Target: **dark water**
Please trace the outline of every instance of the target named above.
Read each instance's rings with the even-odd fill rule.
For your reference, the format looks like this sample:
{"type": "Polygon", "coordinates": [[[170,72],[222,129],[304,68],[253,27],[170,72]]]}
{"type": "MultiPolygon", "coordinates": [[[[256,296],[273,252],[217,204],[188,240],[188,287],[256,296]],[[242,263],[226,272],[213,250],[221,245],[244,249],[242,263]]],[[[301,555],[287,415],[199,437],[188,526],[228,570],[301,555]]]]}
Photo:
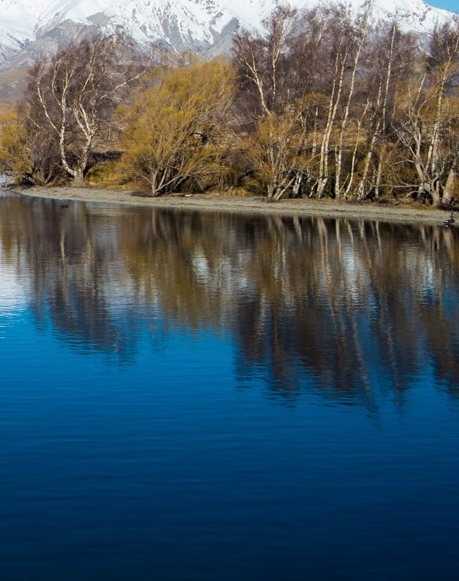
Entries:
{"type": "Polygon", "coordinates": [[[339,220],[209,215],[72,203],[65,209],[56,201],[4,198],[0,200],[0,580],[185,580],[456,579],[459,565],[459,231],[423,225],[406,226],[339,220]]]}

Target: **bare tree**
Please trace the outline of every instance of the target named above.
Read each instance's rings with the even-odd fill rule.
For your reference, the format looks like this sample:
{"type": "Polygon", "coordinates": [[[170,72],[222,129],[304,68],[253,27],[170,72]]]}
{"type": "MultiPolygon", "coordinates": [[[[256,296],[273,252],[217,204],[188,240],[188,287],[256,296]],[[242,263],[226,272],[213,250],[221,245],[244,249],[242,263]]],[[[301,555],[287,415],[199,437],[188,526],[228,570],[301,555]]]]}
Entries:
{"type": "Polygon", "coordinates": [[[59,163],[65,173],[70,176],[76,186],[84,185],[85,175],[90,166],[92,153],[107,135],[110,126],[112,113],[130,85],[142,74],[143,70],[135,70],[130,47],[124,38],[116,36],[106,37],[99,36],[75,43],[57,53],[49,63],[42,58],[31,68],[24,100],[24,108],[27,112],[30,131],[38,141],[47,142],[58,151],[59,163]]]}
{"type": "MultiPolygon", "coordinates": [[[[378,198],[381,192],[383,176],[389,157],[390,144],[394,141],[393,123],[396,89],[400,87],[403,80],[407,83],[419,61],[420,52],[414,35],[400,32],[396,22],[386,24],[382,22],[377,28],[367,48],[364,70],[367,80],[364,90],[367,100],[366,140],[359,175],[359,180],[355,188],[355,197],[360,200],[371,196],[378,198]]],[[[385,181],[388,186],[387,175],[385,181]]]]}
{"type": "Polygon", "coordinates": [[[245,32],[236,37],[233,52],[233,65],[236,71],[238,85],[249,107],[256,117],[263,117],[274,113],[281,113],[287,97],[285,88],[288,83],[287,78],[291,72],[288,62],[289,36],[293,34],[296,11],[279,5],[264,22],[265,31],[261,34],[255,35],[245,32]]]}
{"type": "Polygon", "coordinates": [[[459,75],[459,20],[453,25],[447,24],[435,30],[431,39],[429,56],[425,60],[424,67],[418,71],[417,75],[412,77],[403,93],[399,95],[396,130],[397,138],[408,154],[409,162],[415,170],[418,182],[417,186],[418,196],[430,199],[436,206],[450,201],[452,187],[455,177],[457,148],[451,142],[451,135],[456,134],[457,118],[457,103],[453,94],[459,75]]]}
{"type": "Polygon", "coordinates": [[[362,51],[365,43],[368,30],[368,22],[369,12],[365,12],[359,20],[354,24],[350,18],[347,22],[343,34],[346,43],[348,47],[348,76],[346,94],[343,100],[339,126],[338,137],[335,149],[335,168],[334,191],[334,197],[338,199],[344,190],[342,182],[342,177],[344,172],[343,163],[346,135],[350,118],[351,105],[355,97],[355,92],[356,78],[359,68],[362,51]]]}

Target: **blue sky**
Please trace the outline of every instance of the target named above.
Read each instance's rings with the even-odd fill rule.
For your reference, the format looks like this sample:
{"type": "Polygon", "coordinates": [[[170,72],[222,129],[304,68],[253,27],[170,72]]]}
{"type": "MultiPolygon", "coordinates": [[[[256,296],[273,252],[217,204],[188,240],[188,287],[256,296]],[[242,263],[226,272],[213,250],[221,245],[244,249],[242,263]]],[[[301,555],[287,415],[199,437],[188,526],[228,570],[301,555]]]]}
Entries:
{"type": "Polygon", "coordinates": [[[448,10],[455,12],[459,12],[459,0],[426,0],[429,5],[448,10]]]}

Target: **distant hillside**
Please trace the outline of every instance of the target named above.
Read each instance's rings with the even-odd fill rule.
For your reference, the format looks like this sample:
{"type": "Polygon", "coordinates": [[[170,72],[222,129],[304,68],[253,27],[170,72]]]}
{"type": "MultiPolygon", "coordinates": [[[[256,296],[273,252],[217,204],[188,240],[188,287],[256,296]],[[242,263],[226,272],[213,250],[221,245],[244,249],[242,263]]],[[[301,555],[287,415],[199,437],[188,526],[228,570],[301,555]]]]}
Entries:
{"type": "MultiPolygon", "coordinates": [[[[240,28],[260,30],[264,20],[280,2],[276,0],[0,0],[0,67],[4,69],[19,68],[33,61],[40,54],[51,54],[70,41],[96,31],[110,33],[122,31],[141,44],[159,43],[177,51],[191,49],[201,53],[228,52],[235,31],[240,28]]],[[[452,18],[454,14],[431,7],[421,0],[372,0],[373,18],[387,20],[397,19],[402,29],[422,34],[432,30],[435,24],[452,18]]],[[[291,0],[285,3],[301,11],[318,5],[327,5],[328,0],[291,0]]],[[[366,0],[349,0],[346,5],[351,13],[357,13],[366,0]]]]}
{"type": "Polygon", "coordinates": [[[28,69],[25,67],[16,69],[12,69],[4,71],[0,71],[0,107],[9,106],[13,105],[21,98],[28,69]]]}

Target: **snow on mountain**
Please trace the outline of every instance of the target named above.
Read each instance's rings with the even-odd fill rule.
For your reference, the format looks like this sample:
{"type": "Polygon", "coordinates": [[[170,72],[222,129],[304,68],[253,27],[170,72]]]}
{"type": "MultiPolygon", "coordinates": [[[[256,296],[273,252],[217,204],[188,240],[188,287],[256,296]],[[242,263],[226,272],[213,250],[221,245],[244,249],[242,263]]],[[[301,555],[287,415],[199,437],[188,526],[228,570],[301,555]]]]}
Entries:
{"type": "MultiPolygon", "coordinates": [[[[178,50],[189,48],[202,51],[218,44],[238,26],[244,28],[260,29],[263,21],[278,4],[278,0],[0,0],[0,64],[9,60],[13,54],[29,50],[29,61],[41,51],[51,52],[61,45],[69,35],[77,36],[87,26],[110,32],[120,28],[140,43],[161,42],[178,50]]],[[[439,22],[452,18],[452,13],[431,7],[421,0],[373,0],[373,14],[375,18],[391,19],[395,17],[403,28],[420,33],[429,31],[439,22]]],[[[300,10],[334,0],[290,0],[289,5],[300,10]]],[[[348,0],[347,5],[356,13],[365,0],[348,0]]]]}

